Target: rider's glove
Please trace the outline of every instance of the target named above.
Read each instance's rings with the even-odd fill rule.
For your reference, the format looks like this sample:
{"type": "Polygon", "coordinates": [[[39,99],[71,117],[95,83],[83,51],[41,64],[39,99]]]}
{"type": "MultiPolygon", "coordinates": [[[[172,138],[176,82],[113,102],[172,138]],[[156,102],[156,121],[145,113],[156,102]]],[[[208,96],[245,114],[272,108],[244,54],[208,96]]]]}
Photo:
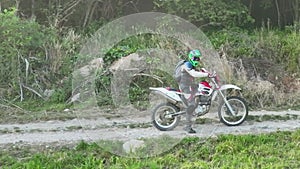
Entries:
{"type": "Polygon", "coordinates": [[[216,72],[215,71],[211,73],[208,73],[208,77],[211,78],[217,77],[216,76],[216,72]]]}

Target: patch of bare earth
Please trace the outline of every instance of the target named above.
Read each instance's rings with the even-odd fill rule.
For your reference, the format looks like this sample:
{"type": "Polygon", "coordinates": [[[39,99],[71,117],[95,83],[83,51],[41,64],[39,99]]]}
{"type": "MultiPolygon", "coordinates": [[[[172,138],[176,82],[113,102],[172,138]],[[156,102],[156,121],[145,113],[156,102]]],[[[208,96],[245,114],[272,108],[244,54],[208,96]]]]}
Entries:
{"type": "Polygon", "coordinates": [[[254,134],[281,131],[290,131],[300,129],[300,111],[294,111],[290,110],[286,111],[249,111],[249,117],[241,126],[230,127],[226,126],[218,121],[217,113],[211,112],[200,118],[203,121],[194,125],[197,134],[187,134],[183,129],[184,117],[179,126],[172,131],[162,132],[153,127],[151,123],[151,116],[150,112],[126,113],[127,112],[117,113],[108,113],[88,118],[81,118],[84,116],[79,116],[71,120],[59,121],[61,120],[52,120],[20,124],[16,123],[6,124],[0,124],[0,145],[4,146],[8,144],[12,144],[16,145],[23,144],[35,145],[56,144],[62,144],[60,145],[77,143],[81,141],[92,142],[100,140],[122,140],[120,141],[136,140],[144,138],[155,138],[163,135],[167,135],[172,137],[181,138],[188,136],[209,137],[214,137],[223,134],[254,134]]]}

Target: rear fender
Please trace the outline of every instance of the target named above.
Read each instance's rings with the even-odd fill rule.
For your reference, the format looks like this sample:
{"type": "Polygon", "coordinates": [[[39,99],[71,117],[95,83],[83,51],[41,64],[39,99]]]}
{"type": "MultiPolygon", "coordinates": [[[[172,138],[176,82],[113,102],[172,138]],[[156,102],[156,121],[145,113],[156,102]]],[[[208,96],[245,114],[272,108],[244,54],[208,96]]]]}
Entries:
{"type": "Polygon", "coordinates": [[[179,95],[178,96],[179,92],[167,90],[166,88],[161,88],[163,87],[156,88],[150,87],[149,89],[153,91],[158,94],[159,94],[172,101],[179,102],[181,102],[182,101],[179,95]]]}

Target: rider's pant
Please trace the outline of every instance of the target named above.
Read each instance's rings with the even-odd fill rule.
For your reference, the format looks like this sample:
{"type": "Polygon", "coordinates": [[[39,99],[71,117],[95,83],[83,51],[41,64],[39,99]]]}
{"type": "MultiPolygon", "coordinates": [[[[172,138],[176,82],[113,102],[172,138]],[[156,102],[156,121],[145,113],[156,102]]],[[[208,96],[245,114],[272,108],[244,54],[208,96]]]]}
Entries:
{"type": "Polygon", "coordinates": [[[196,108],[195,98],[196,88],[191,86],[180,85],[180,88],[184,94],[183,101],[187,104],[186,117],[187,122],[186,126],[187,128],[191,128],[192,126],[192,120],[193,114],[196,108]]]}

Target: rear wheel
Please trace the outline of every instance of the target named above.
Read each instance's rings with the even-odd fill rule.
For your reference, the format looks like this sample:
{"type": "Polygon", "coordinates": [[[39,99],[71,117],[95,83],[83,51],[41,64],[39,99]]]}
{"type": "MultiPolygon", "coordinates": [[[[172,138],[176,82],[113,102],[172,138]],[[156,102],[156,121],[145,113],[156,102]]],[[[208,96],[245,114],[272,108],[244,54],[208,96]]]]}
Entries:
{"type": "Polygon", "coordinates": [[[225,125],[232,126],[236,126],[242,124],[246,119],[248,115],[248,107],[244,99],[240,97],[236,96],[230,96],[232,97],[228,97],[227,100],[233,111],[234,112],[230,112],[229,108],[227,106],[224,101],[222,101],[219,107],[218,113],[221,123],[222,121],[225,125]]]}
{"type": "Polygon", "coordinates": [[[168,131],[173,129],[178,125],[180,120],[180,116],[172,116],[176,113],[180,111],[179,108],[174,105],[170,103],[161,103],[154,108],[152,114],[152,122],[154,126],[155,127],[160,130],[163,131],[168,131]]]}

